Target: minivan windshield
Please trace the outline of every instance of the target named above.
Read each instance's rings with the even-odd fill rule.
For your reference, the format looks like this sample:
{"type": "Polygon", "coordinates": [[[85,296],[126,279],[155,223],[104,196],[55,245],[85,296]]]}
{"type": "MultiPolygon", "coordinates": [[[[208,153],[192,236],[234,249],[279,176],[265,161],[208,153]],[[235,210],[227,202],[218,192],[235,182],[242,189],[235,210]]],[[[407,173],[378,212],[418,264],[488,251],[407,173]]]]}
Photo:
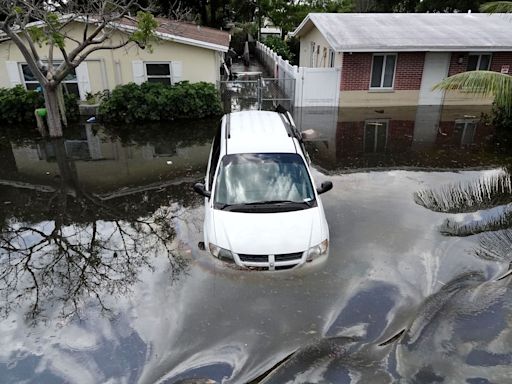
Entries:
{"type": "Polygon", "coordinates": [[[303,160],[298,154],[284,153],[259,153],[257,154],[234,154],[224,156],[221,162],[217,179],[214,200],[215,209],[224,209],[235,206],[278,205],[287,205],[293,209],[305,209],[313,206],[315,199],[312,183],[303,160]]]}

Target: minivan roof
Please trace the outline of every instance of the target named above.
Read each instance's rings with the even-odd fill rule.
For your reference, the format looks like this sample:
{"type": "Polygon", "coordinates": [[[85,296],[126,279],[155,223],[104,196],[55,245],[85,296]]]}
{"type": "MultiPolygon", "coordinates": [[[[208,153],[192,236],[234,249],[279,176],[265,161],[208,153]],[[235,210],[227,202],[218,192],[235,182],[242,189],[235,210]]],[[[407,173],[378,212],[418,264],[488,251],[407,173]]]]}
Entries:
{"type": "Polygon", "coordinates": [[[227,131],[228,137],[226,141],[227,145],[227,154],[246,153],[296,153],[296,149],[293,140],[289,135],[285,125],[286,117],[278,112],[264,111],[244,111],[231,113],[229,116],[227,131]]]}

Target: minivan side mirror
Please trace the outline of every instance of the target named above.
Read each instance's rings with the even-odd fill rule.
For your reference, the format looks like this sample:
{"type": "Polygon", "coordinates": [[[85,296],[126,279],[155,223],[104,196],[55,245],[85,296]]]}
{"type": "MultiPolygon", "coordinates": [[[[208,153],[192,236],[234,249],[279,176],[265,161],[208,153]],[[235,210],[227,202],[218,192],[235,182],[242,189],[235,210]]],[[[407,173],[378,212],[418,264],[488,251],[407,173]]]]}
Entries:
{"type": "Polygon", "coordinates": [[[321,194],[326,192],[332,189],[333,187],[333,185],[331,181],[326,181],[322,183],[320,187],[316,190],[318,194],[321,194]]]}
{"type": "Polygon", "coordinates": [[[205,185],[202,183],[198,183],[194,184],[193,188],[195,192],[205,197],[210,198],[211,196],[211,192],[210,192],[205,189],[205,185]]]}

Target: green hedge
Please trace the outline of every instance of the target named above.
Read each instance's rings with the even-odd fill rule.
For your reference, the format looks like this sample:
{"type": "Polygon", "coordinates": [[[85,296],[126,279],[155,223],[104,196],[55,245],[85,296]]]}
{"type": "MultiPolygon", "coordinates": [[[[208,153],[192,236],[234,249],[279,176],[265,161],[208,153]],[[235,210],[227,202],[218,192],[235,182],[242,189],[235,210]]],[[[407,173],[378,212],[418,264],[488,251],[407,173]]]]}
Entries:
{"type": "Polygon", "coordinates": [[[26,124],[35,122],[34,111],[37,108],[44,106],[44,99],[42,94],[34,91],[28,91],[20,85],[13,88],[0,88],[0,123],[5,124],[26,124]]]}
{"type": "Polygon", "coordinates": [[[115,123],[120,122],[165,121],[190,118],[202,118],[221,114],[222,110],[218,92],[213,84],[202,82],[191,84],[187,82],[181,82],[171,86],[163,84],[146,82],[140,85],[132,83],[116,87],[100,104],[99,113],[102,120],[115,123]]]}
{"type": "MultiPolygon", "coordinates": [[[[44,107],[44,97],[41,93],[34,91],[28,91],[20,85],[13,88],[0,88],[0,124],[18,125],[35,124],[34,109],[44,107]]],[[[72,121],[78,119],[78,101],[75,95],[64,95],[68,120],[72,121]]]]}

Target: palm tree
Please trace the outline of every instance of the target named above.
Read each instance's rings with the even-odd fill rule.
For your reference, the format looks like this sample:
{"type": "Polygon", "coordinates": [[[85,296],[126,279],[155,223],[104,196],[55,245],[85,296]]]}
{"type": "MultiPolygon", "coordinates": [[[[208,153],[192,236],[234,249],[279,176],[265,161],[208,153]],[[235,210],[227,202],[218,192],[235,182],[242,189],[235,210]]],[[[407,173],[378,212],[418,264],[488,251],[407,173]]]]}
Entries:
{"type": "MultiPolygon", "coordinates": [[[[483,96],[492,96],[497,107],[504,110],[508,115],[512,115],[512,76],[492,71],[470,71],[457,74],[449,77],[443,80],[434,87],[434,89],[447,90],[458,90],[463,89],[467,91],[481,94],[483,96]]],[[[481,12],[494,13],[512,13],[512,1],[500,1],[483,4],[480,8],[481,12]]]]}

